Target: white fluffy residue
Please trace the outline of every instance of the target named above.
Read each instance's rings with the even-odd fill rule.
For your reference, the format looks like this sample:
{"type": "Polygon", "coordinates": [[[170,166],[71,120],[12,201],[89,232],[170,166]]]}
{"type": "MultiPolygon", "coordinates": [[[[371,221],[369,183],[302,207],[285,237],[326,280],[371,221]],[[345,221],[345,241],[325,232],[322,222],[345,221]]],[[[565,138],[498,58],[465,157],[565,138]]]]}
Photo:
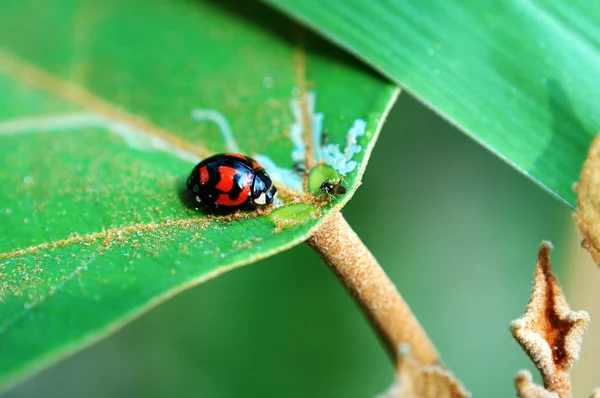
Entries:
{"type": "Polygon", "coordinates": [[[328,165],[332,167],[341,174],[344,175],[352,171],[357,167],[357,162],[351,159],[362,150],[362,146],[357,144],[357,138],[365,134],[366,130],[366,122],[362,119],[356,119],[347,134],[346,147],[342,153],[339,144],[328,144],[320,148],[320,157],[328,165]]]}
{"type": "Polygon", "coordinates": [[[258,154],[254,155],[255,159],[268,173],[272,180],[280,182],[284,184],[288,187],[295,190],[299,191],[303,191],[303,184],[301,176],[292,170],[280,167],[275,164],[269,157],[265,155],[258,154]]]}
{"type": "MultiPolygon", "coordinates": [[[[316,108],[316,96],[314,92],[307,92],[306,104],[311,130],[311,144],[314,149],[314,161],[317,162],[323,161],[343,175],[347,174],[355,169],[358,163],[352,159],[355,155],[362,151],[362,146],[358,145],[357,138],[365,134],[367,122],[362,119],[356,119],[347,133],[346,145],[343,152],[339,144],[328,144],[322,145],[323,137],[323,126],[324,114],[320,112],[315,112],[316,108]]],[[[304,162],[306,155],[306,145],[303,134],[303,125],[304,117],[301,106],[300,100],[296,96],[290,100],[290,106],[295,120],[291,126],[289,135],[294,147],[292,154],[292,159],[296,162],[304,162]]]]}

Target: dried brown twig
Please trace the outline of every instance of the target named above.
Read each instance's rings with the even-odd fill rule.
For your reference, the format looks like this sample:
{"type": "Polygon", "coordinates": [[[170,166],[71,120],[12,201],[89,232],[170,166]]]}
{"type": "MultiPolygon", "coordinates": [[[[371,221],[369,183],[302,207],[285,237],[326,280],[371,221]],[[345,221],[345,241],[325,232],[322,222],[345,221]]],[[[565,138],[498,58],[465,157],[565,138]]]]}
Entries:
{"type": "Polygon", "coordinates": [[[519,397],[559,397],[563,398],[571,396],[571,384],[569,372],[579,355],[583,334],[590,320],[588,313],[584,311],[572,311],[569,307],[561,288],[551,268],[549,253],[552,247],[549,242],[543,242],[539,250],[538,259],[535,274],[533,291],[526,311],[521,318],[511,322],[510,328],[514,337],[537,367],[541,374],[544,382],[545,389],[532,383],[530,372],[522,371],[518,373],[515,381],[519,397]]]}
{"type": "Polygon", "coordinates": [[[439,365],[424,366],[412,357],[408,349],[401,349],[399,362],[396,369],[396,379],[389,389],[380,398],[466,398],[470,396],[459,381],[450,372],[439,365]]]}
{"type": "Polygon", "coordinates": [[[515,377],[515,384],[518,394],[519,398],[559,398],[558,394],[554,392],[550,392],[543,387],[538,385],[534,383],[531,373],[527,370],[520,370],[515,377]]]}

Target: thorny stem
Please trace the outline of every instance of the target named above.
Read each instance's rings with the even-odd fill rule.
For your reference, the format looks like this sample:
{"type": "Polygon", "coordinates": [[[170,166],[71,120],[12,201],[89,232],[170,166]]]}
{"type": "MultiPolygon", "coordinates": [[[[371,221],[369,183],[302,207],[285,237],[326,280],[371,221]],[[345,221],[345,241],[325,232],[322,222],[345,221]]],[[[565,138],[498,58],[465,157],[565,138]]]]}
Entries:
{"type": "Polygon", "coordinates": [[[338,211],[325,220],[307,242],[327,264],[346,288],[367,317],[385,345],[395,363],[399,363],[399,347],[408,346],[412,356],[423,365],[433,365],[441,362],[434,346],[404,300],[377,261],[338,211]]]}

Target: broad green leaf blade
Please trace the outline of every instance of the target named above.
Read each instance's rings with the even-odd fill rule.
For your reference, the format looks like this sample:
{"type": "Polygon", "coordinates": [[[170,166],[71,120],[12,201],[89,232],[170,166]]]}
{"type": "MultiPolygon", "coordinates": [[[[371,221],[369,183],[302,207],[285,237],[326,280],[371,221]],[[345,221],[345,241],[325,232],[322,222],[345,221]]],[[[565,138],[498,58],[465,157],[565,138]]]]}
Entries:
{"type": "Polygon", "coordinates": [[[261,4],[179,0],[149,0],[92,2],[72,0],[38,1],[8,0],[0,4],[0,228],[0,384],[6,385],[96,340],[174,293],[242,265],[273,254],[303,241],[326,213],[342,207],[357,186],[385,115],[398,92],[397,88],[347,56],[261,4]],[[209,154],[237,150],[260,159],[281,190],[283,201],[276,209],[210,217],[186,205],[184,183],[196,161],[209,154]],[[312,169],[325,176],[344,174],[349,194],[333,199],[299,192],[304,189],[303,173],[294,169],[320,160],[335,167],[312,169]]]}
{"type": "Polygon", "coordinates": [[[600,7],[599,3],[579,0],[568,1],[522,0],[497,1],[395,0],[374,2],[369,0],[333,1],[318,2],[299,0],[265,0],[320,32],[366,61],[411,92],[469,135],[518,169],[574,207],[576,200],[572,187],[577,180],[591,139],[600,128],[600,87],[597,83],[600,75],[600,7]]]}

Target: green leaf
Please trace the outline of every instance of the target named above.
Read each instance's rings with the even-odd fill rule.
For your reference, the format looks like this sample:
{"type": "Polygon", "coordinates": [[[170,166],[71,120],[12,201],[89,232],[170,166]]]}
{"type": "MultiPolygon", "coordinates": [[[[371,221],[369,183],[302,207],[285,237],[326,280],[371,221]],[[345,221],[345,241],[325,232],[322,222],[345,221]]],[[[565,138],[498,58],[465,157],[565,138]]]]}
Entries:
{"type": "Polygon", "coordinates": [[[265,6],[250,3],[177,0],[93,1],[62,0],[44,1],[7,0],[2,3],[0,17],[0,233],[0,384],[7,385],[104,336],[175,293],[237,267],[271,255],[302,242],[326,214],[344,205],[358,185],[385,114],[398,92],[397,87],[265,6]],[[284,202],[276,211],[241,212],[226,216],[206,215],[186,205],[185,181],[196,162],[208,154],[239,150],[260,160],[278,185],[284,202]],[[317,156],[331,164],[339,150],[337,167],[351,193],[331,200],[325,195],[303,194],[303,173],[294,170],[298,154],[312,162],[317,156]],[[347,160],[343,153],[354,137],[357,141],[347,160]],[[327,133],[328,152],[322,146],[319,131],[327,133]]]}
{"type": "Polygon", "coordinates": [[[526,0],[492,1],[401,0],[385,1],[358,0],[320,2],[300,0],[266,0],[325,35],[366,61],[412,93],[466,133],[506,161],[574,207],[576,200],[572,187],[577,180],[591,140],[600,128],[600,39],[600,8],[597,3],[582,0],[564,1],[526,0]]]}

